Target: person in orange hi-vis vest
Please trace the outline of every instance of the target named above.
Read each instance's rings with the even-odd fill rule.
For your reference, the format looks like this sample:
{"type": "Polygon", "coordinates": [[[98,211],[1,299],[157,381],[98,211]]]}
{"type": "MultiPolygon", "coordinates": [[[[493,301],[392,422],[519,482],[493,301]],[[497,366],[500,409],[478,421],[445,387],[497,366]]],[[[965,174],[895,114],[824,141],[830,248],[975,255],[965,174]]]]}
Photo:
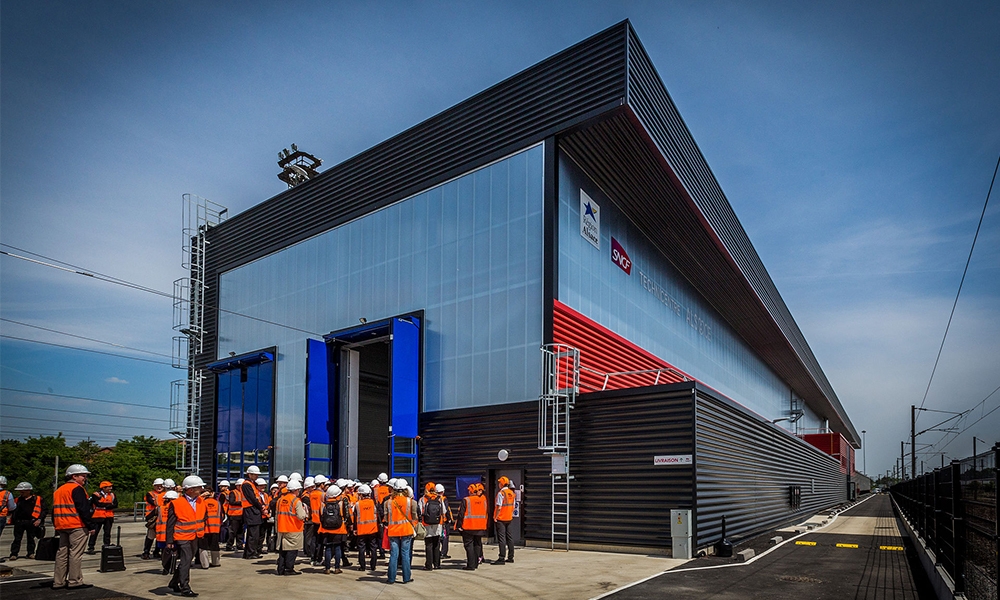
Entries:
{"type": "MultiPolygon", "coordinates": [[[[385,500],[392,494],[392,487],[389,483],[389,479],[387,474],[383,472],[379,474],[372,486],[373,496],[379,511],[380,517],[380,523],[384,521],[384,515],[382,512],[385,500]]],[[[379,559],[385,559],[385,551],[379,542],[379,559]]]]}
{"type": "Polygon", "coordinates": [[[384,518],[390,545],[390,555],[389,559],[387,583],[394,585],[397,571],[401,566],[404,585],[412,580],[410,568],[412,555],[412,543],[415,532],[415,525],[417,521],[417,507],[415,502],[407,496],[406,490],[408,486],[405,479],[396,479],[393,495],[387,498],[384,505],[384,518]]]}
{"type": "Polygon", "coordinates": [[[328,487],[328,480],[324,475],[320,474],[313,479],[314,487],[309,491],[308,500],[310,511],[309,521],[305,525],[306,531],[312,530],[312,544],[306,543],[306,550],[312,566],[318,566],[321,562],[321,557],[323,553],[323,547],[319,540],[319,534],[318,532],[320,523],[319,514],[324,502],[325,492],[328,487]]]}
{"type": "Polygon", "coordinates": [[[220,558],[220,535],[224,514],[221,504],[209,488],[202,493],[206,508],[205,525],[205,534],[199,541],[198,556],[202,569],[221,566],[220,558]]]}
{"type": "Polygon", "coordinates": [[[166,504],[167,508],[166,537],[167,548],[172,548],[178,559],[176,570],[168,586],[185,597],[194,597],[199,595],[190,588],[190,568],[200,539],[205,535],[206,513],[206,502],[201,496],[204,490],[204,483],[199,476],[188,476],[182,482],[183,494],[166,504]]]}
{"type": "Polygon", "coordinates": [[[157,547],[151,555],[151,550],[156,539],[156,535],[155,528],[160,499],[165,492],[164,487],[164,480],[161,478],[155,478],[152,484],[152,490],[146,493],[145,498],[145,520],[147,529],[142,556],[142,560],[147,560],[160,557],[160,551],[157,547]]]}
{"type": "Polygon", "coordinates": [[[340,574],[344,561],[344,543],[351,525],[349,508],[346,496],[338,485],[333,485],[328,487],[324,495],[324,501],[319,513],[318,542],[323,549],[324,557],[323,565],[325,574],[329,574],[331,570],[331,559],[333,563],[333,570],[334,574],[340,574]]]}
{"type": "Polygon", "coordinates": [[[155,536],[157,548],[160,552],[160,556],[162,571],[162,575],[172,574],[174,569],[174,555],[173,548],[168,548],[166,542],[167,505],[173,500],[181,496],[173,489],[169,489],[162,494],[159,499],[160,505],[156,511],[155,536]]]}
{"type": "Polygon", "coordinates": [[[242,501],[243,517],[243,523],[245,531],[245,540],[243,548],[243,558],[248,560],[260,558],[260,530],[262,522],[262,515],[264,508],[261,503],[257,481],[261,475],[259,467],[252,465],[246,469],[246,477],[240,489],[242,501]]]}
{"type": "Polygon", "coordinates": [[[379,510],[372,496],[372,488],[366,484],[358,487],[358,500],[353,509],[353,526],[358,546],[359,560],[358,571],[375,571],[377,567],[377,549],[380,545],[379,510]]]}
{"type": "Polygon", "coordinates": [[[102,481],[97,492],[91,495],[90,500],[93,509],[92,520],[95,529],[89,540],[87,554],[96,554],[95,549],[98,531],[103,529],[103,545],[111,545],[111,532],[114,520],[114,511],[118,506],[118,501],[113,491],[113,487],[111,481],[102,481]]]}
{"type": "Polygon", "coordinates": [[[5,476],[0,476],[0,536],[8,522],[10,513],[16,508],[16,501],[14,495],[6,489],[7,485],[7,480],[5,476]]]}
{"type": "Polygon", "coordinates": [[[226,492],[226,508],[228,520],[228,524],[227,541],[225,550],[230,551],[234,550],[243,551],[243,506],[242,489],[243,479],[238,479],[234,487],[226,492]]]}
{"type": "Polygon", "coordinates": [[[456,522],[456,530],[462,532],[463,544],[466,553],[467,565],[462,569],[471,571],[477,569],[482,555],[482,538],[487,529],[487,501],[481,490],[481,484],[473,483],[468,486],[467,491],[468,495],[462,500],[456,522]]]}
{"type": "Polygon", "coordinates": [[[299,497],[302,487],[301,480],[290,480],[284,492],[277,501],[276,526],[278,534],[278,546],[277,575],[295,575],[299,573],[294,570],[295,559],[298,552],[303,547],[303,537],[304,523],[308,518],[308,511],[299,497]]]}
{"type": "Polygon", "coordinates": [[[444,494],[445,490],[444,486],[439,483],[435,485],[435,490],[444,505],[446,510],[445,519],[442,526],[441,555],[442,558],[450,558],[449,551],[449,544],[450,534],[449,529],[454,523],[454,516],[447,498],[444,494]]]}
{"type": "Polygon", "coordinates": [[[65,474],[68,481],[55,491],[53,497],[53,524],[60,541],[55,562],[53,580],[53,589],[68,588],[75,589],[93,586],[84,583],[82,571],[82,558],[90,534],[93,530],[91,519],[92,510],[85,487],[89,471],[84,465],[74,464],[68,467],[65,474]]]}
{"type": "Polygon", "coordinates": [[[15,509],[7,516],[14,528],[9,560],[17,560],[23,536],[27,532],[27,559],[33,559],[36,545],[36,539],[41,539],[44,535],[44,523],[46,516],[45,506],[42,497],[34,493],[32,484],[28,482],[20,482],[15,488],[15,492],[20,492],[15,501],[15,509]]]}
{"type": "Polygon", "coordinates": [[[494,519],[496,534],[499,550],[499,558],[491,564],[502,565],[506,562],[513,562],[514,550],[513,532],[511,528],[514,512],[516,496],[509,478],[502,476],[497,481],[499,489],[495,500],[494,519]]]}

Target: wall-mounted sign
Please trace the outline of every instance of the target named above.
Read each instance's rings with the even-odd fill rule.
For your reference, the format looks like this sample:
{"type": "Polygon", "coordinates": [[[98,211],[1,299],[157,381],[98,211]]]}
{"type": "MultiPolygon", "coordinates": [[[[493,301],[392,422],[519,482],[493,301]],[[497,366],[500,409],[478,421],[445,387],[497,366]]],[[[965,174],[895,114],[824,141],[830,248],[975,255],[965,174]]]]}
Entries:
{"type": "Polygon", "coordinates": [[[600,249],[600,207],[582,188],[580,191],[580,234],[597,249],[600,249]]]}
{"type": "Polygon", "coordinates": [[[612,236],[611,253],[611,258],[614,263],[628,275],[630,275],[632,263],[627,253],[620,243],[612,236]]]}
{"type": "Polygon", "coordinates": [[[688,454],[689,455],[670,455],[654,456],[654,465],[660,466],[683,465],[692,465],[693,463],[692,455],[688,454]]]}

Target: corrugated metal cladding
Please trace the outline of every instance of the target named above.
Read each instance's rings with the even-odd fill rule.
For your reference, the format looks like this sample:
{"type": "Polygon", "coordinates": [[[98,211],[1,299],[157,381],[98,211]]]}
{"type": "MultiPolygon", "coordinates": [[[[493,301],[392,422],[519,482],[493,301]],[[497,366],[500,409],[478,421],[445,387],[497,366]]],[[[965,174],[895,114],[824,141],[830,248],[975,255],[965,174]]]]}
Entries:
{"type": "MultiPolygon", "coordinates": [[[[577,478],[571,488],[571,542],[661,548],[670,546],[669,509],[692,507],[693,473],[691,467],[654,467],[653,456],[693,453],[693,395],[691,383],[581,395],[571,417],[571,473],[577,478]],[[623,485],[629,490],[625,509],[614,504],[623,485]]],[[[537,449],[538,405],[535,401],[480,409],[441,411],[421,414],[421,448],[420,481],[444,482],[450,488],[459,475],[487,475],[491,468],[525,468],[526,477],[523,500],[525,539],[550,540],[550,459],[537,449]],[[502,447],[509,450],[512,458],[501,464],[495,455],[502,447]]],[[[452,500],[452,510],[458,510],[458,502],[452,500]]]]}
{"type": "MultiPolygon", "coordinates": [[[[806,372],[788,380],[794,388],[808,395],[816,387],[838,414],[829,418],[842,421],[849,435],[856,443],[860,441],[836,394],[775,286],[678,111],[634,31],[630,27],[627,32],[629,49],[627,105],[633,117],[653,142],[711,229],[721,242],[742,276],[752,289],[755,297],[749,302],[740,293],[738,311],[722,311],[726,316],[745,314],[769,330],[776,326],[780,333],[746,338],[764,357],[776,354],[791,363],[785,356],[790,350],[806,372]]],[[[724,296],[708,300],[713,303],[724,300],[724,296]]],[[[741,325],[732,323],[739,331],[741,325]]]]}
{"type": "MultiPolygon", "coordinates": [[[[600,391],[604,389],[605,379],[601,374],[669,368],[674,370],[673,366],[558,301],[553,302],[553,341],[571,346],[579,349],[581,366],[587,369],[580,372],[580,385],[582,391],[600,391]]],[[[606,385],[609,390],[675,383],[685,380],[679,370],[675,372],[654,373],[609,377],[606,385]]]]}
{"type": "Polygon", "coordinates": [[[750,414],[731,401],[721,399],[698,387],[696,403],[696,476],[697,484],[696,545],[700,547],[712,544],[721,538],[721,516],[727,516],[727,536],[741,537],[783,524],[798,515],[808,515],[847,500],[847,476],[841,473],[839,462],[803,441],[750,414]],[[797,512],[790,507],[790,487],[794,485],[801,486],[801,505],[797,512]]]}

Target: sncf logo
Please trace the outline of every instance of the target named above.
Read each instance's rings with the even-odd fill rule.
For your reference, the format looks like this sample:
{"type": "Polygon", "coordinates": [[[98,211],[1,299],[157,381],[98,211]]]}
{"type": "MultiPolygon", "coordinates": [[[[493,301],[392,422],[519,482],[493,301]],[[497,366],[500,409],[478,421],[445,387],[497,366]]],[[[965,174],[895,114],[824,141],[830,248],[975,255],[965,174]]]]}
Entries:
{"type": "Polygon", "coordinates": [[[614,263],[627,274],[630,275],[631,273],[632,262],[622,245],[612,236],[611,253],[611,258],[614,263]]]}

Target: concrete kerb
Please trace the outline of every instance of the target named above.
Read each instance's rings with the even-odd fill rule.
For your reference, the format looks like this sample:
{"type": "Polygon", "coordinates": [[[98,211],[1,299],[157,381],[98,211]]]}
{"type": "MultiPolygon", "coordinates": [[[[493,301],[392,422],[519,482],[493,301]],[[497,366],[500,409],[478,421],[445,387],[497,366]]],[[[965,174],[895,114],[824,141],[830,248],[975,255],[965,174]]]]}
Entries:
{"type": "Polygon", "coordinates": [[[842,510],[833,511],[827,523],[812,530],[806,530],[788,539],[776,544],[767,550],[749,558],[745,561],[721,565],[717,565],[668,570],[636,581],[612,590],[590,599],[591,600],[598,600],[666,574],[705,570],[740,567],[745,567],[766,556],[784,545],[792,542],[805,535],[817,532],[832,525],[843,511],[857,506],[871,499],[874,495],[869,495],[864,499],[854,503],[842,510]]]}

